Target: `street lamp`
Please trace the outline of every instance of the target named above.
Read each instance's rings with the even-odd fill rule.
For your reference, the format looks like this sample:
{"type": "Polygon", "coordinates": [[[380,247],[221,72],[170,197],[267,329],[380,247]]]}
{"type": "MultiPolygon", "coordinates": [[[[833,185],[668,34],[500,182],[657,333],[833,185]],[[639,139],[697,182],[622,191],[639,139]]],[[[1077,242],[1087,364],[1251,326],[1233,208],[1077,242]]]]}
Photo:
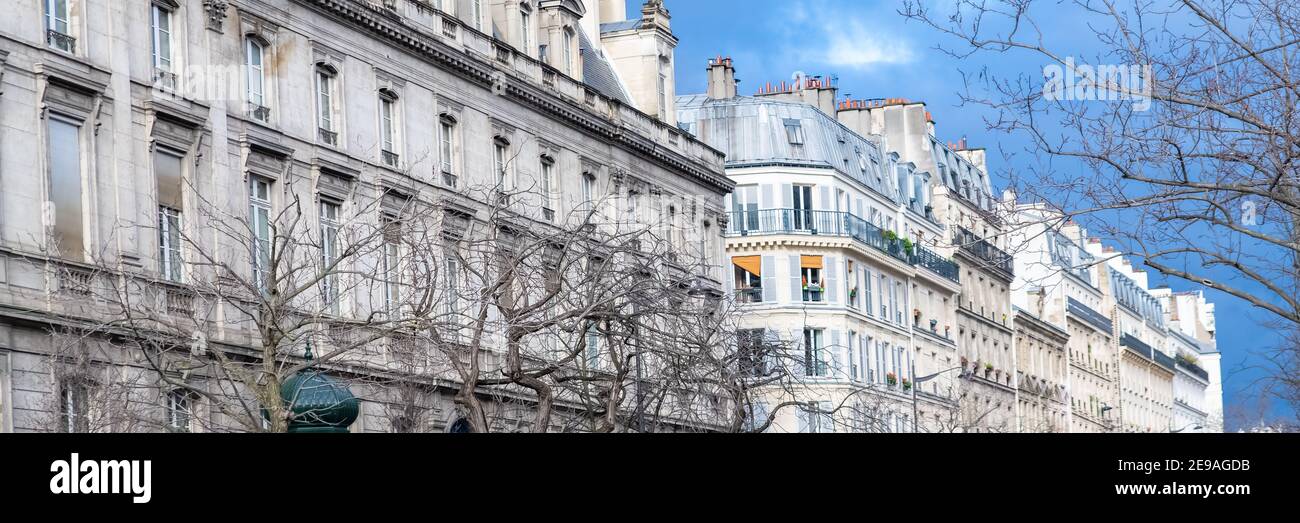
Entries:
{"type": "Polygon", "coordinates": [[[1204,428],[1202,425],[1196,423],[1192,423],[1179,429],[1175,430],[1170,430],[1170,433],[1179,433],[1189,429],[1194,430],[1200,430],[1204,428]]]}
{"type": "Polygon", "coordinates": [[[950,371],[964,369],[960,366],[951,368],[928,375],[923,377],[915,378],[915,362],[914,358],[910,365],[911,369],[910,373],[914,378],[912,386],[913,426],[913,433],[917,433],[919,417],[918,412],[918,401],[917,394],[920,384],[933,379],[950,371]]]}

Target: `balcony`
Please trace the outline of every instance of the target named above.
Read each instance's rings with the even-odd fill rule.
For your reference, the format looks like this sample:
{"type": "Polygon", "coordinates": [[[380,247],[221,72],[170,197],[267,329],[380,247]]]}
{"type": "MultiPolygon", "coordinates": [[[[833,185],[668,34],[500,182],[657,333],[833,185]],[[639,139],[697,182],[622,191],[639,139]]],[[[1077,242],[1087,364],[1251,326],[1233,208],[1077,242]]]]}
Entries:
{"type": "Polygon", "coordinates": [[[1109,334],[1113,332],[1113,322],[1105,316],[1071,297],[1067,297],[1067,309],[1068,313],[1079,318],[1105,332],[1109,334]]]}
{"type": "Polygon", "coordinates": [[[1143,356],[1145,359],[1152,360],[1154,351],[1151,346],[1131,335],[1127,334],[1123,334],[1120,340],[1120,344],[1137,354],[1143,356]]]}
{"type": "Polygon", "coordinates": [[[766,209],[730,213],[730,224],[725,236],[733,237],[778,234],[849,237],[909,265],[914,263],[902,240],[892,237],[879,227],[847,212],[786,209],[766,209]]]}
{"type": "Polygon", "coordinates": [[[386,150],[381,150],[381,156],[382,162],[386,165],[390,167],[397,168],[399,165],[399,155],[394,152],[386,150]]]}
{"type": "Polygon", "coordinates": [[[1176,366],[1201,379],[1208,382],[1209,380],[1209,374],[1197,364],[1181,356],[1175,359],[1176,366]]]}
{"type": "Polygon", "coordinates": [[[47,41],[48,45],[56,49],[69,53],[74,53],[76,46],[76,38],[70,35],[59,32],[52,29],[47,31],[47,41]]]}
{"type": "Polygon", "coordinates": [[[1171,357],[1160,351],[1154,351],[1153,353],[1155,362],[1160,366],[1172,372],[1176,371],[1174,358],[1171,357]]]}
{"type": "Polygon", "coordinates": [[[332,146],[338,146],[338,133],[324,128],[319,128],[318,131],[319,142],[332,146]]]}
{"type": "Polygon", "coordinates": [[[1014,266],[1012,257],[986,240],[959,225],[954,234],[954,242],[962,251],[978,260],[985,262],[985,266],[1001,273],[1006,279],[1014,279],[1014,266]]]}
{"type": "Polygon", "coordinates": [[[269,107],[255,104],[250,106],[249,110],[250,114],[253,118],[262,122],[269,122],[271,110],[269,107]]]}
{"type": "Polygon", "coordinates": [[[735,291],[735,298],[738,303],[761,303],[763,300],[762,288],[748,288],[746,289],[739,289],[735,291]]]}
{"type": "Polygon", "coordinates": [[[916,246],[912,258],[912,263],[930,270],[956,283],[960,283],[960,268],[955,262],[946,259],[921,246],[916,246]]]}

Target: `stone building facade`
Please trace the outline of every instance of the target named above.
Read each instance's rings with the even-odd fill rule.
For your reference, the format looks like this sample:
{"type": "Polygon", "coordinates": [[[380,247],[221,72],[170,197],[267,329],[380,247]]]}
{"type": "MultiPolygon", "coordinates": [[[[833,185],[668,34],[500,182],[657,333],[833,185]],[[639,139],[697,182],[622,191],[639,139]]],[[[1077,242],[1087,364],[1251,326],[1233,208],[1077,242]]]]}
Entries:
{"type": "MultiPolygon", "coordinates": [[[[213,218],[244,225],[256,237],[270,214],[301,204],[302,217],[326,231],[340,220],[382,225],[388,202],[416,202],[439,210],[442,225],[470,229],[488,218],[493,202],[471,188],[492,187],[520,194],[511,207],[524,227],[550,227],[603,195],[623,201],[641,194],[677,198],[690,206],[672,208],[675,245],[699,257],[692,286],[721,288],[723,197],[733,185],[722,173],[722,154],[673,126],[674,38],[663,1],[646,1],[639,20],[625,20],[622,0],[158,0],[137,2],[16,0],[0,23],[0,413],[0,431],[120,430],[124,427],[89,427],[76,420],[89,416],[90,392],[51,373],[52,330],[104,320],[105,310],[84,289],[104,279],[149,279],[176,310],[199,260],[177,245],[180,238],[197,238],[217,253],[203,265],[222,265],[261,282],[259,254],[248,256],[248,239],[222,238],[212,232],[213,218]],[[222,218],[197,216],[199,205],[217,209],[222,218]]],[[[159,388],[139,399],[156,407],[157,428],[173,426],[183,410],[187,425],[229,430],[222,413],[159,388]]],[[[426,388],[430,430],[463,430],[451,397],[458,386],[450,379],[426,388]]],[[[325,296],[332,315],[363,319],[384,308],[383,297],[347,292],[325,296]]],[[[391,431],[391,419],[382,416],[385,391],[359,389],[363,413],[353,431],[391,431]]],[[[144,363],[111,349],[89,359],[105,383],[135,372],[144,363]]],[[[245,347],[258,337],[245,327],[197,332],[205,346],[245,347]]],[[[228,302],[213,310],[223,318],[237,313],[228,302]]]]}

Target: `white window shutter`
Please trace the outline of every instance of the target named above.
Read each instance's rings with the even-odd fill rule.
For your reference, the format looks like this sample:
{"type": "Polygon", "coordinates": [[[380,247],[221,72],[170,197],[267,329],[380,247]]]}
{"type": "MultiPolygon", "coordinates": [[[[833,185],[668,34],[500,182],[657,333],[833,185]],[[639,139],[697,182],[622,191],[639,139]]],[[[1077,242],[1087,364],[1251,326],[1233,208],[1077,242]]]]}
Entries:
{"type": "Polygon", "coordinates": [[[798,303],[802,301],[801,263],[801,259],[799,255],[790,255],[789,260],[790,265],[789,267],[791,296],[790,303],[798,303]]]}
{"type": "Polygon", "coordinates": [[[839,295],[838,291],[841,269],[840,265],[841,261],[838,257],[830,256],[826,256],[823,272],[826,285],[827,301],[832,304],[839,304],[839,295]]]}
{"type": "Polygon", "coordinates": [[[847,361],[843,356],[844,347],[841,343],[841,333],[837,330],[830,330],[830,346],[823,353],[829,353],[830,357],[830,369],[826,376],[834,378],[843,376],[847,373],[845,361],[847,361]]]}
{"type": "Polygon", "coordinates": [[[777,281],[775,265],[775,256],[767,255],[761,256],[761,268],[762,300],[766,303],[777,302],[776,291],[777,281]]]}

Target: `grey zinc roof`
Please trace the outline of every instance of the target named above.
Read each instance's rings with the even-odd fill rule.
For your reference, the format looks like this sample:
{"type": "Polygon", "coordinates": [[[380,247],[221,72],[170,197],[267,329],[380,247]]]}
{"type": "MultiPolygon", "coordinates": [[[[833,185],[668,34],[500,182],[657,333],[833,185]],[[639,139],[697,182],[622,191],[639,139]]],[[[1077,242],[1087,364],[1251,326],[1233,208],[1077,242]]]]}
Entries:
{"type": "Polygon", "coordinates": [[[624,88],[612,66],[602,53],[593,46],[585,31],[579,30],[579,43],[583,66],[583,81],[607,97],[614,98],[627,105],[632,105],[631,98],[624,88]]]}
{"type": "Polygon", "coordinates": [[[974,203],[978,207],[987,211],[992,211],[993,205],[992,183],[989,177],[985,173],[942,143],[932,138],[932,148],[935,164],[941,172],[937,173],[941,183],[945,184],[951,191],[974,203]]]}
{"type": "Polygon", "coordinates": [[[641,19],[635,19],[633,20],[626,20],[617,22],[605,23],[600,24],[600,31],[602,34],[606,33],[638,29],[642,23],[641,19]]]}
{"type": "Polygon", "coordinates": [[[744,96],[723,100],[710,99],[705,95],[690,95],[677,98],[678,119],[682,127],[706,143],[724,152],[728,168],[776,165],[833,169],[861,183],[874,192],[896,202],[900,199],[896,174],[887,172],[888,164],[877,144],[861,136],[816,108],[807,104],[744,96]],[[801,149],[789,143],[786,126],[797,123],[801,127],[805,142],[801,149]],[[866,173],[859,167],[866,163],[866,173]],[[864,162],[859,162],[859,151],[864,162]]]}

